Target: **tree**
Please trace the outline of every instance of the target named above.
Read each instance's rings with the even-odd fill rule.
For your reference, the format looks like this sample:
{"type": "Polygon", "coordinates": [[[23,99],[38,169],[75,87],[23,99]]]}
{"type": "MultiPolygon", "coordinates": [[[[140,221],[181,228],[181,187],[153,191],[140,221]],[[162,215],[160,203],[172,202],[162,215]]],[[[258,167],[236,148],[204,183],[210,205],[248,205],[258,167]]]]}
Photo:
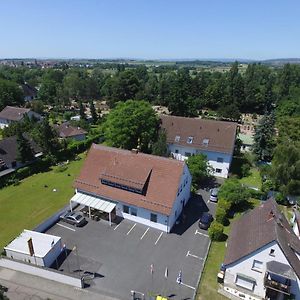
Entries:
{"type": "Polygon", "coordinates": [[[29,141],[23,135],[21,130],[19,130],[17,134],[17,155],[16,160],[19,162],[23,163],[31,161],[34,159],[34,154],[29,141]]]}
{"type": "Polygon", "coordinates": [[[260,121],[258,125],[255,129],[253,152],[256,156],[257,160],[267,161],[271,161],[275,144],[274,140],[275,134],[275,128],[274,130],[275,122],[275,117],[273,113],[264,116],[260,121]]]}
{"type": "Polygon", "coordinates": [[[131,149],[139,147],[144,152],[148,152],[155,139],[158,126],[158,121],[154,111],[149,103],[142,101],[127,100],[129,101],[118,103],[116,107],[111,111],[103,125],[106,142],[111,146],[124,148],[127,149],[131,149]]]}
{"type": "Polygon", "coordinates": [[[163,130],[162,130],[158,133],[158,136],[157,140],[153,145],[152,150],[152,154],[159,156],[162,156],[167,157],[168,155],[167,139],[166,132],[163,130]]]}
{"type": "Polygon", "coordinates": [[[206,155],[205,155],[201,153],[201,154],[194,155],[189,157],[187,161],[187,165],[189,169],[192,176],[192,184],[195,189],[204,181],[208,179],[211,175],[212,171],[212,167],[209,164],[206,155]]]}
{"type": "Polygon", "coordinates": [[[248,188],[244,187],[237,179],[233,178],[234,179],[227,179],[224,183],[220,188],[218,195],[218,198],[226,201],[231,203],[231,206],[237,206],[245,204],[250,198],[250,194],[248,188]]]}
{"type": "Polygon", "coordinates": [[[95,106],[92,100],[91,100],[89,104],[90,108],[91,116],[92,116],[93,124],[96,124],[98,120],[98,116],[96,111],[95,106]]]}
{"type": "Polygon", "coordinates": [[[271,170],[271,177],[275,184],[275,187],[279,190],[285,195],[300,195],[300,142],[295,142],[297,143],[293,143],[278,145],[274,153],[274,157],[272,161],[271,170]]]}
{"type": "Polygon", "coordinates": [[[22,91],[16,83],[6,80],[0,79],[0,112],[6,105],[18,106],[22,104],[23,104],[24,100],[23,93],[22,91]]]}
{"type": "Polygon", "coordinates": [[[79,103],[79,112],[80,118],[81,120],[85,120],[86,118],[84,105],[83,107],[83,104],[81,100],[79,103]]]}
{"type": "Polygon", "coordinates": [[[42,122],[39,126],[37,135],[38,143],[42,148],[45,154],[54,154],[58,149],[58,145],[59,145],[56,131],[51,127],[49,123],[48,118],[44,118],[42,122]]]}
{"type": "Polygon", "coordinates": [[[53,80],[44,80],[41,84],[40,88],[38,92],[38,99],[39,99],[44,102],[49,104],[53,104],[56,102],[57,96],[57,83],[53,80]]]}

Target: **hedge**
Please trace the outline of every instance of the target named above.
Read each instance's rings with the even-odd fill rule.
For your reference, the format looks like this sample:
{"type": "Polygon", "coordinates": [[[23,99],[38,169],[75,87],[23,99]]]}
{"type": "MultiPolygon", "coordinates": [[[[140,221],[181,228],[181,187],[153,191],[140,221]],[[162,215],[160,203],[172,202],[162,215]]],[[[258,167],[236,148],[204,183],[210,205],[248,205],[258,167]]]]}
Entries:
{"type": "Polygon", "coordinates": [[[213,221],[211,225],[208,230],[209,237],[210,237],[212,241],[222,241],[224,237],[223,230],[224,232],[224,226],[216,221],[213,221]]]}

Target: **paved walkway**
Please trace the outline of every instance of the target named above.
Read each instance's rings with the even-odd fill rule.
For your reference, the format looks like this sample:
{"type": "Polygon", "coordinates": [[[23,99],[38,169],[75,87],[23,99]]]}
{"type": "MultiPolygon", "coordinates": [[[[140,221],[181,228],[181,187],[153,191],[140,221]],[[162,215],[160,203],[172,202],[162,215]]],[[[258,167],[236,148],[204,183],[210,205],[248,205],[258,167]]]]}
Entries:
{"type": "Polygon", "coordinates": [[[115,300],[117,299],[106,296],[93,293],[87,290],[83,290],[63,284],[49,280],[44,279],[39,277],[8,269],[0,267],[0,284],[8,288],[8,292],[5,294],[12,300],[58,300],[67,300],[71,299],[90,300],[98,299],[107,300],[115,300]]]}

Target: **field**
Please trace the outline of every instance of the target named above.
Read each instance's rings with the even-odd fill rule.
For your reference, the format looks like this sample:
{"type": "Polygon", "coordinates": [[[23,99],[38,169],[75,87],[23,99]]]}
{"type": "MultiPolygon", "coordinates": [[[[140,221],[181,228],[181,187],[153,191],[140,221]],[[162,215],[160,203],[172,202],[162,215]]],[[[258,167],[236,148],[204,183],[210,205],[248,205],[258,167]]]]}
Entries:
{"type": "Polygon", "coordinates": [[[67,204],[74,192],[72,185],[74,179],[79,173],[83,161],[82,156],[80,160],[70,162],[66,170],[62,172],[58,172],[58,167],[54,167],[53,170],[43,173],[36,174],[21,181],[20,185],[6,187],[0,190],[0,250],[24,229],[32,229],[48,217],[67,204]]]}

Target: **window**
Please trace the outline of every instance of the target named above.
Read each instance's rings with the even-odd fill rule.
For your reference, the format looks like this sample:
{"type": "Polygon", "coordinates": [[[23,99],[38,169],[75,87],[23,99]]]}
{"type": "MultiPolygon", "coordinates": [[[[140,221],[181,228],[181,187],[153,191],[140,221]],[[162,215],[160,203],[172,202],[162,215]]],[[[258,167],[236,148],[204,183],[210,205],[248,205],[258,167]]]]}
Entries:
{"type": "Polygon", "coordinates": [[[176,135],[175,138],[175,142],[179,142],[180,140],[180,136],[176,135]]]}
{"type": "Polygon", "coordinates": [[[271,249],[269,255],[271,256],[275,256],[275,249],[271,249]]]}
{"type": "Polygon", "coordinates": [[[256,283],[255,279],[247,276],[245,276],[241,274],[237,274],[235,284],[236,282],[236,285],[252,291],[253,291],[254,287],[254,286],[256,283]]]}
{"type": "Polygon", "coordinates": [[[137,209],[135,208],[130,208],[130,211],[131,215],[136,216],[137,216],[137,209]]]}
{"type": "Polygon", "coordinates": [[[216,168],[215,171],[217,173],[222,173],[222,169],[216,168]]]}
{"type": "Polygon", "coordinates": [[[209,142],[209,139],[205,138],[207,139],[203,139],[202,144],[206,146],[208,146],[209,142]]]}
{"type": "Polygon", "coordinates": [[[256,260],[253,261],[252,270],[254,270],[260,272],[262,272],[263,262],[256,260]]]}
{"type": "Polygon", "coordinates": [[[191,155],[191,153],[189,152],[185,152],[185,156],[190,157],[191,155]]]}
{"type": "Polygon", "coordinates": [[[153,222],[157,223],[157,215],[152,213],[150,215],[150,220],[153,222]]]}
{"type": "Polygon", "coordinates": [[[192,144],[193,140],[193,137],[189,136],[191,137],[188,137],[187,142],[188,144],[192,144]]]}
{"type": "Polygon", "coordinates": [[[222,163],[223,163],[223,158],[221,157],[217,157],[217,162],[222,163]]]}
{"type": "Polygon", "coordinates": [[[129,214],[129,206],[125,205],[123,205],[123,212],[129,214]]]}
{"type": "Polygon", "coordinates": [[[175,153],[179,154],[177,153],[179,153],[178,149],[175,149],[175,153]]]}

